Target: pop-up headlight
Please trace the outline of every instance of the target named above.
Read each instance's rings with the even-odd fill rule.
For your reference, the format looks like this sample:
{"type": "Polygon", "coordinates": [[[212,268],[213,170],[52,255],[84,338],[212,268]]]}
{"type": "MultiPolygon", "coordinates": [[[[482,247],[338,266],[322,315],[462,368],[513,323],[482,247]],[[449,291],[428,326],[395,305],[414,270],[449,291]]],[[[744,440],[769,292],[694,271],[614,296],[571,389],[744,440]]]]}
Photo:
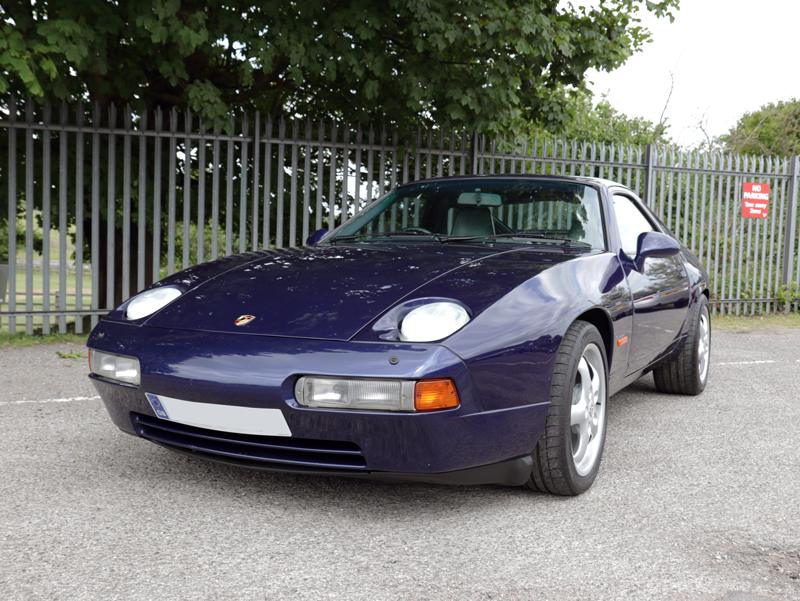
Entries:
{"type": "Polygon", "coordinates": [[[89,349],[89,360],[92,373],[105,378],[139,386],[140,381],[140,365],[138,359],[133,357],[128,357],[91,349],[89,349]]]}
{"type": "Polygon", "coordinates": [[[445,338],[453,333],[469,322],[470,317],[465,308],[453,302],[435,302],[422,305],[412,310],[404,317],[400,327],[400,337],[402,341],[419,342],[426,342],[438,340],[445,338]]]}
{"type": "Polygon", "coordinates": [[[141,293],[130,301],[126,309],[126,318],[130,320],[137,320],[152,314],[159,310],[180,296],[182,293],[180,289],[172,286],[165,286],[148,290],[141,293]]]}

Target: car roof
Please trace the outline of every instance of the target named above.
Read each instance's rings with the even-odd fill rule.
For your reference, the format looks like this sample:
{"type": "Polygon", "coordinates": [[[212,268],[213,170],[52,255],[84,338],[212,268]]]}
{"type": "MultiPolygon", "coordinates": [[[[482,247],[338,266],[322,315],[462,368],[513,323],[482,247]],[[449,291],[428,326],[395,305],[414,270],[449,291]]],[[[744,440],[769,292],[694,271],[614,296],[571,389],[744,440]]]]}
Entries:
{"type": "Polygon", "coordinates": [[[424,183],[432,183],[446,181],[456,181],[460,180],[469,181],[478,181],[484,179],[512,179],[516,180],[525,179],[529,179],[532,181],[540,181],[544,180],[556,182],[565,182],[587,184],[600,185],[606,188],[613,187],[618,187],[631,191],[629,187],[616,181],[600,178],[582,176],[560,175],[532,174],[482,174],[478,175],[465,175],[447,176],[418,180],[397,186],[397,189],[413,185],[424,183]]]}

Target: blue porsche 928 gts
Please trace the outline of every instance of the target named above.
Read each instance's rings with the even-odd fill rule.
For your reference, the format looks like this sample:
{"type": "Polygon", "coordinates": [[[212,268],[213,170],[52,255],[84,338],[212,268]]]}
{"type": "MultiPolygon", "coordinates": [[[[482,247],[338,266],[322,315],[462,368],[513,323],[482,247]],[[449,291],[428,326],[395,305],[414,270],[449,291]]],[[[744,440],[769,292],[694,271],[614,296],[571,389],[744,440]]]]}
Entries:
{"type": "Polygon", "coordinates": [[[124,431],[190,456],[261,470],[454,484],[497,483],[574,496],[588,489],[596,478],[604,447],[609,397],[650,370],[660,391],[699,395],[707,383],[710,353],[708,275],[698,261],[627,187],[608,181],[582,178],[511,175],[441,178],[400,186],[333,230],[313,233],[306,247],[245,253],[195,266],[160,281],[105,316],[89,337],[91,378],[115,424],[124,431]]]}

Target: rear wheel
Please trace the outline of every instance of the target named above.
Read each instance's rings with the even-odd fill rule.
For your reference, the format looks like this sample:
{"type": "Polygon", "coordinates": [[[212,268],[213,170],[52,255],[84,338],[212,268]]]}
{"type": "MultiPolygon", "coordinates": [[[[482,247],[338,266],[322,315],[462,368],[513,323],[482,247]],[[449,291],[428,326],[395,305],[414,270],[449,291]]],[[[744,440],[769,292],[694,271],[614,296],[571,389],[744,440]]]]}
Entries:
{"type": "Polygon", "coordinates": [[[606,425],[607,389],[607,362],[603,340],[597,329],[587,322],[575,321],[565,334],[557,356],[554,377],[551,385],[550,404],[545,426],[533,454],[533,470],[527,486],[534,490],[563,495],[577,495],[588,489],[597,475],[604,446],[606,425]]]}
{"type": "Polygon", "coordinates": [[[708,377],[710,358],[710,321],[708,305],[708,301],[705,295],[701,295],[680,355],[671,362],[660,365],[653,370],[654,381],[657,389],[664,393],[695,395],[700,394],[705,388],[708,377]]]}

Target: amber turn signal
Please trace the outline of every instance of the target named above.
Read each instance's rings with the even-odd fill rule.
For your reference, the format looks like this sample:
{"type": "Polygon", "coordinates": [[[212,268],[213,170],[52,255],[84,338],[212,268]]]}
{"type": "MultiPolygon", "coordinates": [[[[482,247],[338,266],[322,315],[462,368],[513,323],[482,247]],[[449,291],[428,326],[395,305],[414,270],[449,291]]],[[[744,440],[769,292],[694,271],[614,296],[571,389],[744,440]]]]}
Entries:
{"type": "Polygon", "coordinates": [[[448,379],[441,380],[425,380],[417,382],[415,388],[415,409],[418,411],[432,411],[456,407],[459,405],[459,398],[453,381],[448,379]]]}

